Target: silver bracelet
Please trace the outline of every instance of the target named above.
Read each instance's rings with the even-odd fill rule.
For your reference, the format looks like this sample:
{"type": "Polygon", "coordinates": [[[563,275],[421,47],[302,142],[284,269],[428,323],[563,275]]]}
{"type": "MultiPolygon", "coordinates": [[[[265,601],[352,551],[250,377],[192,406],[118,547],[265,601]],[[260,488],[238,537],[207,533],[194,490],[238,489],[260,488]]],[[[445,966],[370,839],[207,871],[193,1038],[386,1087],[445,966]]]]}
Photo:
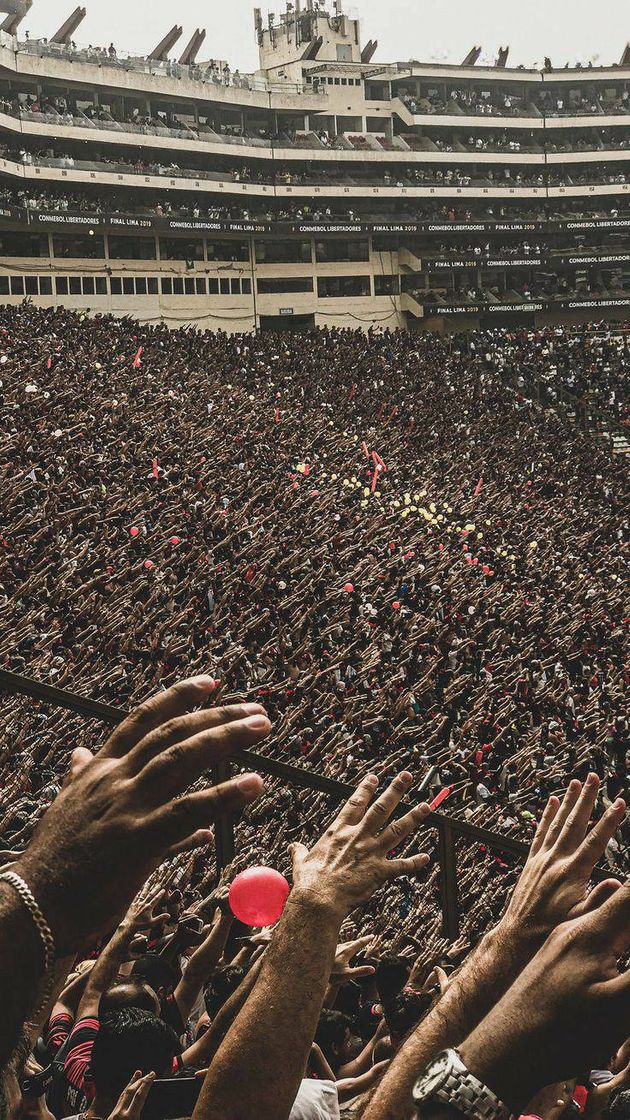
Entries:
{"type": "Polygon", "coordinates": [[[7,882],[14,888],[29,913],[40,936],[44,952],[44,972],[45,976],[52,968],[56,957],[56,949],[53,934],[29,886],[16,872],[10,870],[0,874],[0,882],[7,882]]]}

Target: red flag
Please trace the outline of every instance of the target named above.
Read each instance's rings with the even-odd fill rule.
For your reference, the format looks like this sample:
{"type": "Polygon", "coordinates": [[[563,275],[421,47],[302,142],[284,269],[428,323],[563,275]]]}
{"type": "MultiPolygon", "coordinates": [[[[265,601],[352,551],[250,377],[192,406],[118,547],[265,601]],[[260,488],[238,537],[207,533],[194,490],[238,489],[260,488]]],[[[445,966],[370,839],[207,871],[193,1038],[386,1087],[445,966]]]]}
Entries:
{"type": "Polygon", "coordinates": [[[370,457],[369,450],[365,441],[361,441],[361,447],[365,457],[367,460],[370,457]]]}
{"type": "Polygon", "coordinates": [[[47,368],[49,371],[52,367],[53,362],[51,356],[49,356],[47,362],[47,368]]]}
{"type": "Polygon", "coordinates": [[[356,393],[358,387],[356,383],[354,383],[351,388],[348,397],[348,402],[352,401],[356,393]]]}
{"type": "Polygon", "coordinates": [[[483,478],[480,478],[478,482],[474,491],[474,496],[478,496],[480,494],[483,484],[483,478]]]}
{"type": "Polygon", "coordinates": [[[158,479],[159,475],[158,466],[158,459],[155,457],[152,461],[152,472],[154,479],[158,479]]]}
{"type": "Polygon", "coordinates": [[[454,787],[447,787],[438,794],[430,804],[431,811],[435,811],[450,795],[452,792],[454,787]]]}
{"type": "Polygon", "coordinates": [[[135,355],[133,362],[133,368],[136,369],[140,368],[141,364],[141,358],[143,353],[144,347],[140,346],[135,355]]]}
{"type": "Polygon", "coordinates": [[[280,422],[280,410],[276,406],[275,411],[275,422],[278,423],[280,422]]]}

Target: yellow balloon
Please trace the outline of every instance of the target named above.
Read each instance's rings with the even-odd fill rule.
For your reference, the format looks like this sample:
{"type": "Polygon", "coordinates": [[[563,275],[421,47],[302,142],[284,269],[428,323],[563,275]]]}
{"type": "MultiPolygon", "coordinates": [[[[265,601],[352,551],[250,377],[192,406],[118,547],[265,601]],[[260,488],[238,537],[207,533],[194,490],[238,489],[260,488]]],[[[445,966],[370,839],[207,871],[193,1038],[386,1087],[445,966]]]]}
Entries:
{"type": "Polygon", "coordinates": [[[407,509],[403,509],[401,512],[401,517],[403,518],[407,518],[408,516],[409,511],[407,509]]]}
{"type": "Polygon", "coordinates": [[[429,506],[430,511],[433,513],[435,513],[437,508],[435,504],[436,503],[431,502],[429,506]]]}
{"type": "Polygon", "coordinates": [[[396,501],[394,501],[393,505],[395,509],[399,509],[400,507],[400,503],[397,499],[396,501]]]}
{"type": "Polygon", "coordinates": [[[370,489],[369,487],[365,487],[363,492],[365,497],[369,497],[370,495],[370,489]]]}

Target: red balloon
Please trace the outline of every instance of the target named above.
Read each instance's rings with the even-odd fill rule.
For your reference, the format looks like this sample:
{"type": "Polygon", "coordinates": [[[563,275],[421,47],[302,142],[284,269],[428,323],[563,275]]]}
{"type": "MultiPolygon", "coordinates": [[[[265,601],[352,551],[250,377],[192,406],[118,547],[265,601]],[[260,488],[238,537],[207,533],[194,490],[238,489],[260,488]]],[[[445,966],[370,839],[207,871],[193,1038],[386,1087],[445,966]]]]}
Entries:
{"type": "Polygon", "coordinates": [[[149,560],[145,560],[144,564],[144,568],[148,570],[152,569],[155,566],[153,561],[149,560]]]}
{"type": "Polygon", "coordinates": [[[181,539],[177,536],[173,535],[170,539],[169,537],[169,543],[174,546],[179,544],[180,542],[181,544],[181,539]]]}
{"type": "Polygon", "coordinates": [[[482,570],[485,575],[489,575],[491,571],[491,570],[488,565],[482,565],[482,570]]]}
{"type": "Polygon", "coordinates": [[[401,603],[397,601],[395,601],[392,605],[393,610],[400,610],[401,608],[401,603]]]}
{"type": "Polygon", "coordinates": [[[269,867],[255,867],[238,874],[230,886],[229,897],[230,908],[235,917],[246,925],[257,927],[270,925],[278,921],[284,909],[290,890],[288,882],[280,873],[269,867]]]}
{"type": "Polygon", "coordinates": [[[350,594],[354,592],[354,587],[352,583],[349,582],[345,584],[343,589],[346,593],[350,594]]]}
{"type": "Polygon", "coordinates": [[[132,527],[129,531],[131,537],[134,538],[138,536],[140,532],[139,528],[135,527],[132,527]]]}

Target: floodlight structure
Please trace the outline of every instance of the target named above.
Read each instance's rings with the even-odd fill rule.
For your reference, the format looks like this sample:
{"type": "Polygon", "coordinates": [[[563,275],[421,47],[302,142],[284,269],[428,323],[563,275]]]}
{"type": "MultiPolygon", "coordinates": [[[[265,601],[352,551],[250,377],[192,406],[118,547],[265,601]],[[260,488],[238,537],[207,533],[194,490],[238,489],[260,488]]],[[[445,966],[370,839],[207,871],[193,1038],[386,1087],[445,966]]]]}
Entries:
{"type": "Polygon", "coordinates": [[[3,12],[7,13],[6,17],[0,25],[0,29],[6,33],[12,35],[16,34],[20,24],[32,6],[33,0],[0,0],[0,13],[3,12]]]}
{"type": "Polygon", "coordinates": [[[194,64],[198,56],[199,51],[206,37],[206,29],[197,29],[194,33],[191,39],[179,60],[180,65],[190,65],[194,64]]]}
{"type": "Polygon", "coordinates": [[[147,56],[150,59],[158,61],[167,61],[170,52],[173,47],[179,40],[183,34],[183,30],[182,26],[174,25],[171,29],[157,45],[147,56]]]}
{"type": "Polygon", "coordinates": [[[77,29],[86,17],[87,11],[85,7],[78,6],[51,38],[49,42],[61,45],[69,45],[77,29]]]}
{"type": "Polygon", "coordinates": [[[478,60],[481,54],[482,48],[475,46],[471,50],[466,56],[463,61],[461,65],[465,67],[466,66],[474,66],[478,60]]]}

